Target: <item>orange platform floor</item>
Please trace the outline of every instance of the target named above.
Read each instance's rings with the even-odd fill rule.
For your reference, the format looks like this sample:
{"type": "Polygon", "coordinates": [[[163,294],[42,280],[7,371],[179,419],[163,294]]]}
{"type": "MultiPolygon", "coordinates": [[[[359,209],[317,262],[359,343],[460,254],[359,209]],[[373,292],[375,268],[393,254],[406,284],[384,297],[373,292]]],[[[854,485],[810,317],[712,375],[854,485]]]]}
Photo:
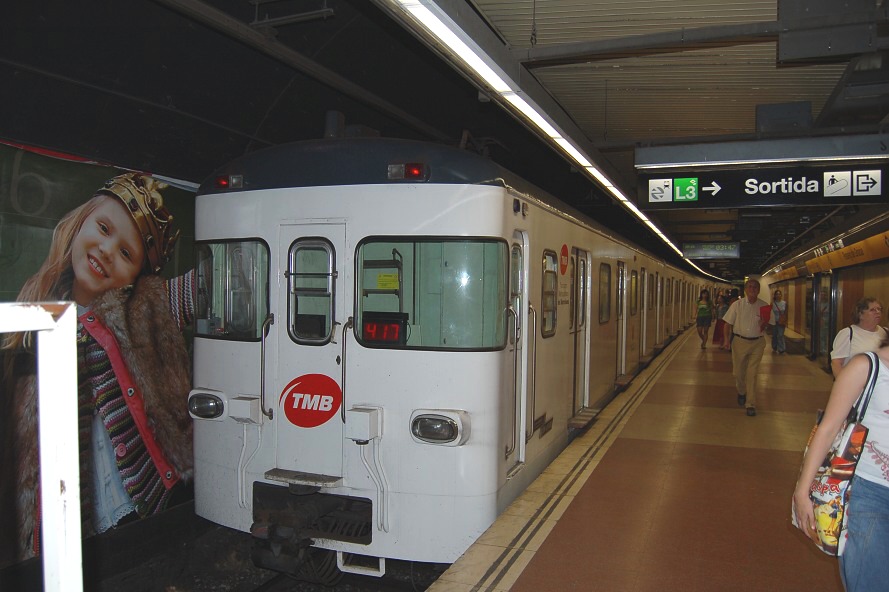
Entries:
{"type": "Polygon", "coordinates": [[[819,408],[824,408],[833,381],[830,375],[803,355],[776,355],[767,347],[760,369],[757,417],[749,417],[737,404],[730,353],[711,346],[703,350],[692,327],[677,337],[571,444],[482,537],[429,588],[430,592],[558,592],[571,590],[614,592],[842,591],[835,559],[820,553],[790,522],[791,497],[806,441],[819,408]]]}

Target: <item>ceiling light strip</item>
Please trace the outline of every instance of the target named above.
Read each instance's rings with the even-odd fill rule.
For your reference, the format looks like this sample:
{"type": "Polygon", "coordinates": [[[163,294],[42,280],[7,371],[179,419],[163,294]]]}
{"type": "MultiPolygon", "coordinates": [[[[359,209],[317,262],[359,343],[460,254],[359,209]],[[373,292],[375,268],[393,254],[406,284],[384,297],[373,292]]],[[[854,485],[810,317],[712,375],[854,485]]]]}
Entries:
{"type": "Polygon", "coordinates": [[[616,200],[646,225],[668,246],[699,271],[704,272],[685,257],[682,253],[651,220],[646,217],[620,190],[616,185],[593,164],[586,154],[572,143],[531,99],[521,93],[520,89],[472,39],[432,0],[394,0],[394,3],[421,25],[467,67],[471,72],[517,111],[531,124],[560,148],[564,154],[585,171],[616,200]]]}
{"type": "Polygon", "coordinates": [[[487,57],[485,53],[481,51],[466,33],[441,11],[434,2],[421,2],[417,0],[397,0],[398,4],[426,29],[497,93],[504,93],[512,91],[509,84],[495,70],[495,66],[488,64],[481,56],[487,57]],[[437,14],[433,13],[433,7],[437,14]]]}

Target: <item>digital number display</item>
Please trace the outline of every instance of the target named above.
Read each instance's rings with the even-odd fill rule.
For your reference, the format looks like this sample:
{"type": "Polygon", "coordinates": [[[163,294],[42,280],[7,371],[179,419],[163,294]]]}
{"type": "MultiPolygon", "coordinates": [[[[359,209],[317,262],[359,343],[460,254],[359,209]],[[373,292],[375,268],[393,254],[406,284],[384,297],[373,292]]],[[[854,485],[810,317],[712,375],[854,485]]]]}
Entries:
{"type": "Polygon", "coordinates": [[[363,324],[363,337],[365,341],[380,343],[400,343],[402,335],[402,324],[395,322],[385,322],[365,321],[363,324]]]}

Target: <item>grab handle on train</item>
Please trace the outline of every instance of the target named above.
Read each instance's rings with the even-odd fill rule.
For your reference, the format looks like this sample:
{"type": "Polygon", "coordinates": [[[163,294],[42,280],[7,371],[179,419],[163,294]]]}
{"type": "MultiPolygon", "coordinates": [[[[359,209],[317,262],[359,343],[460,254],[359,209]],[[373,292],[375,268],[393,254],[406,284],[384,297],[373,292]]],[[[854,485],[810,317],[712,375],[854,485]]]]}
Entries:
{"type": "Polygon", "coordinates": [[[515,342],[518,343],[521,338],[521,328],[518,313],[512,305],[507,308],[507,314],[513,316],[514,320],[514,329],[515,327],[514,336],[515,342]]]}
{"type": "Polygon", "coordinates": [[[270,327],[274,322],[274,313],[268,313],[263,323],[261,333],[261,376],[260,401],[263,415],[273,420],[273,410],[271,407],[266,410],[265,401],[266,363],[265,365],[266,340],[270,327]]]}

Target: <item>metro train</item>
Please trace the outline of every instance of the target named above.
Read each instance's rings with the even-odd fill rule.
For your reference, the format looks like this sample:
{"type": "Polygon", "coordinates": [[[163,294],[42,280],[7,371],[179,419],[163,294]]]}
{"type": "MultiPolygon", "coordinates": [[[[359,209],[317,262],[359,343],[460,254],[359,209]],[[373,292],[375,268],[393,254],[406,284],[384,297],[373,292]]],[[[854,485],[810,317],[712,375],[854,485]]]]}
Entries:
{"type": "Polygon", "coordinates": [[[195,422],[195,505],[200,517],[254,535],[253,559],[259,566],[297,574],[308,565],[322,582],[346,571],[382,576],[387,559],[448,563],[457,559],[561,452],[572,436],[641,368],[694,319],[697,294],[713,282],[672,266],[480,156],[456,148],[403,140],[356,138],[301,142],[253,152],[219,169],[201,186],[196,199],[196,231],[198,314],[194,343],[194,377],[188,405],[195,422]]]}

